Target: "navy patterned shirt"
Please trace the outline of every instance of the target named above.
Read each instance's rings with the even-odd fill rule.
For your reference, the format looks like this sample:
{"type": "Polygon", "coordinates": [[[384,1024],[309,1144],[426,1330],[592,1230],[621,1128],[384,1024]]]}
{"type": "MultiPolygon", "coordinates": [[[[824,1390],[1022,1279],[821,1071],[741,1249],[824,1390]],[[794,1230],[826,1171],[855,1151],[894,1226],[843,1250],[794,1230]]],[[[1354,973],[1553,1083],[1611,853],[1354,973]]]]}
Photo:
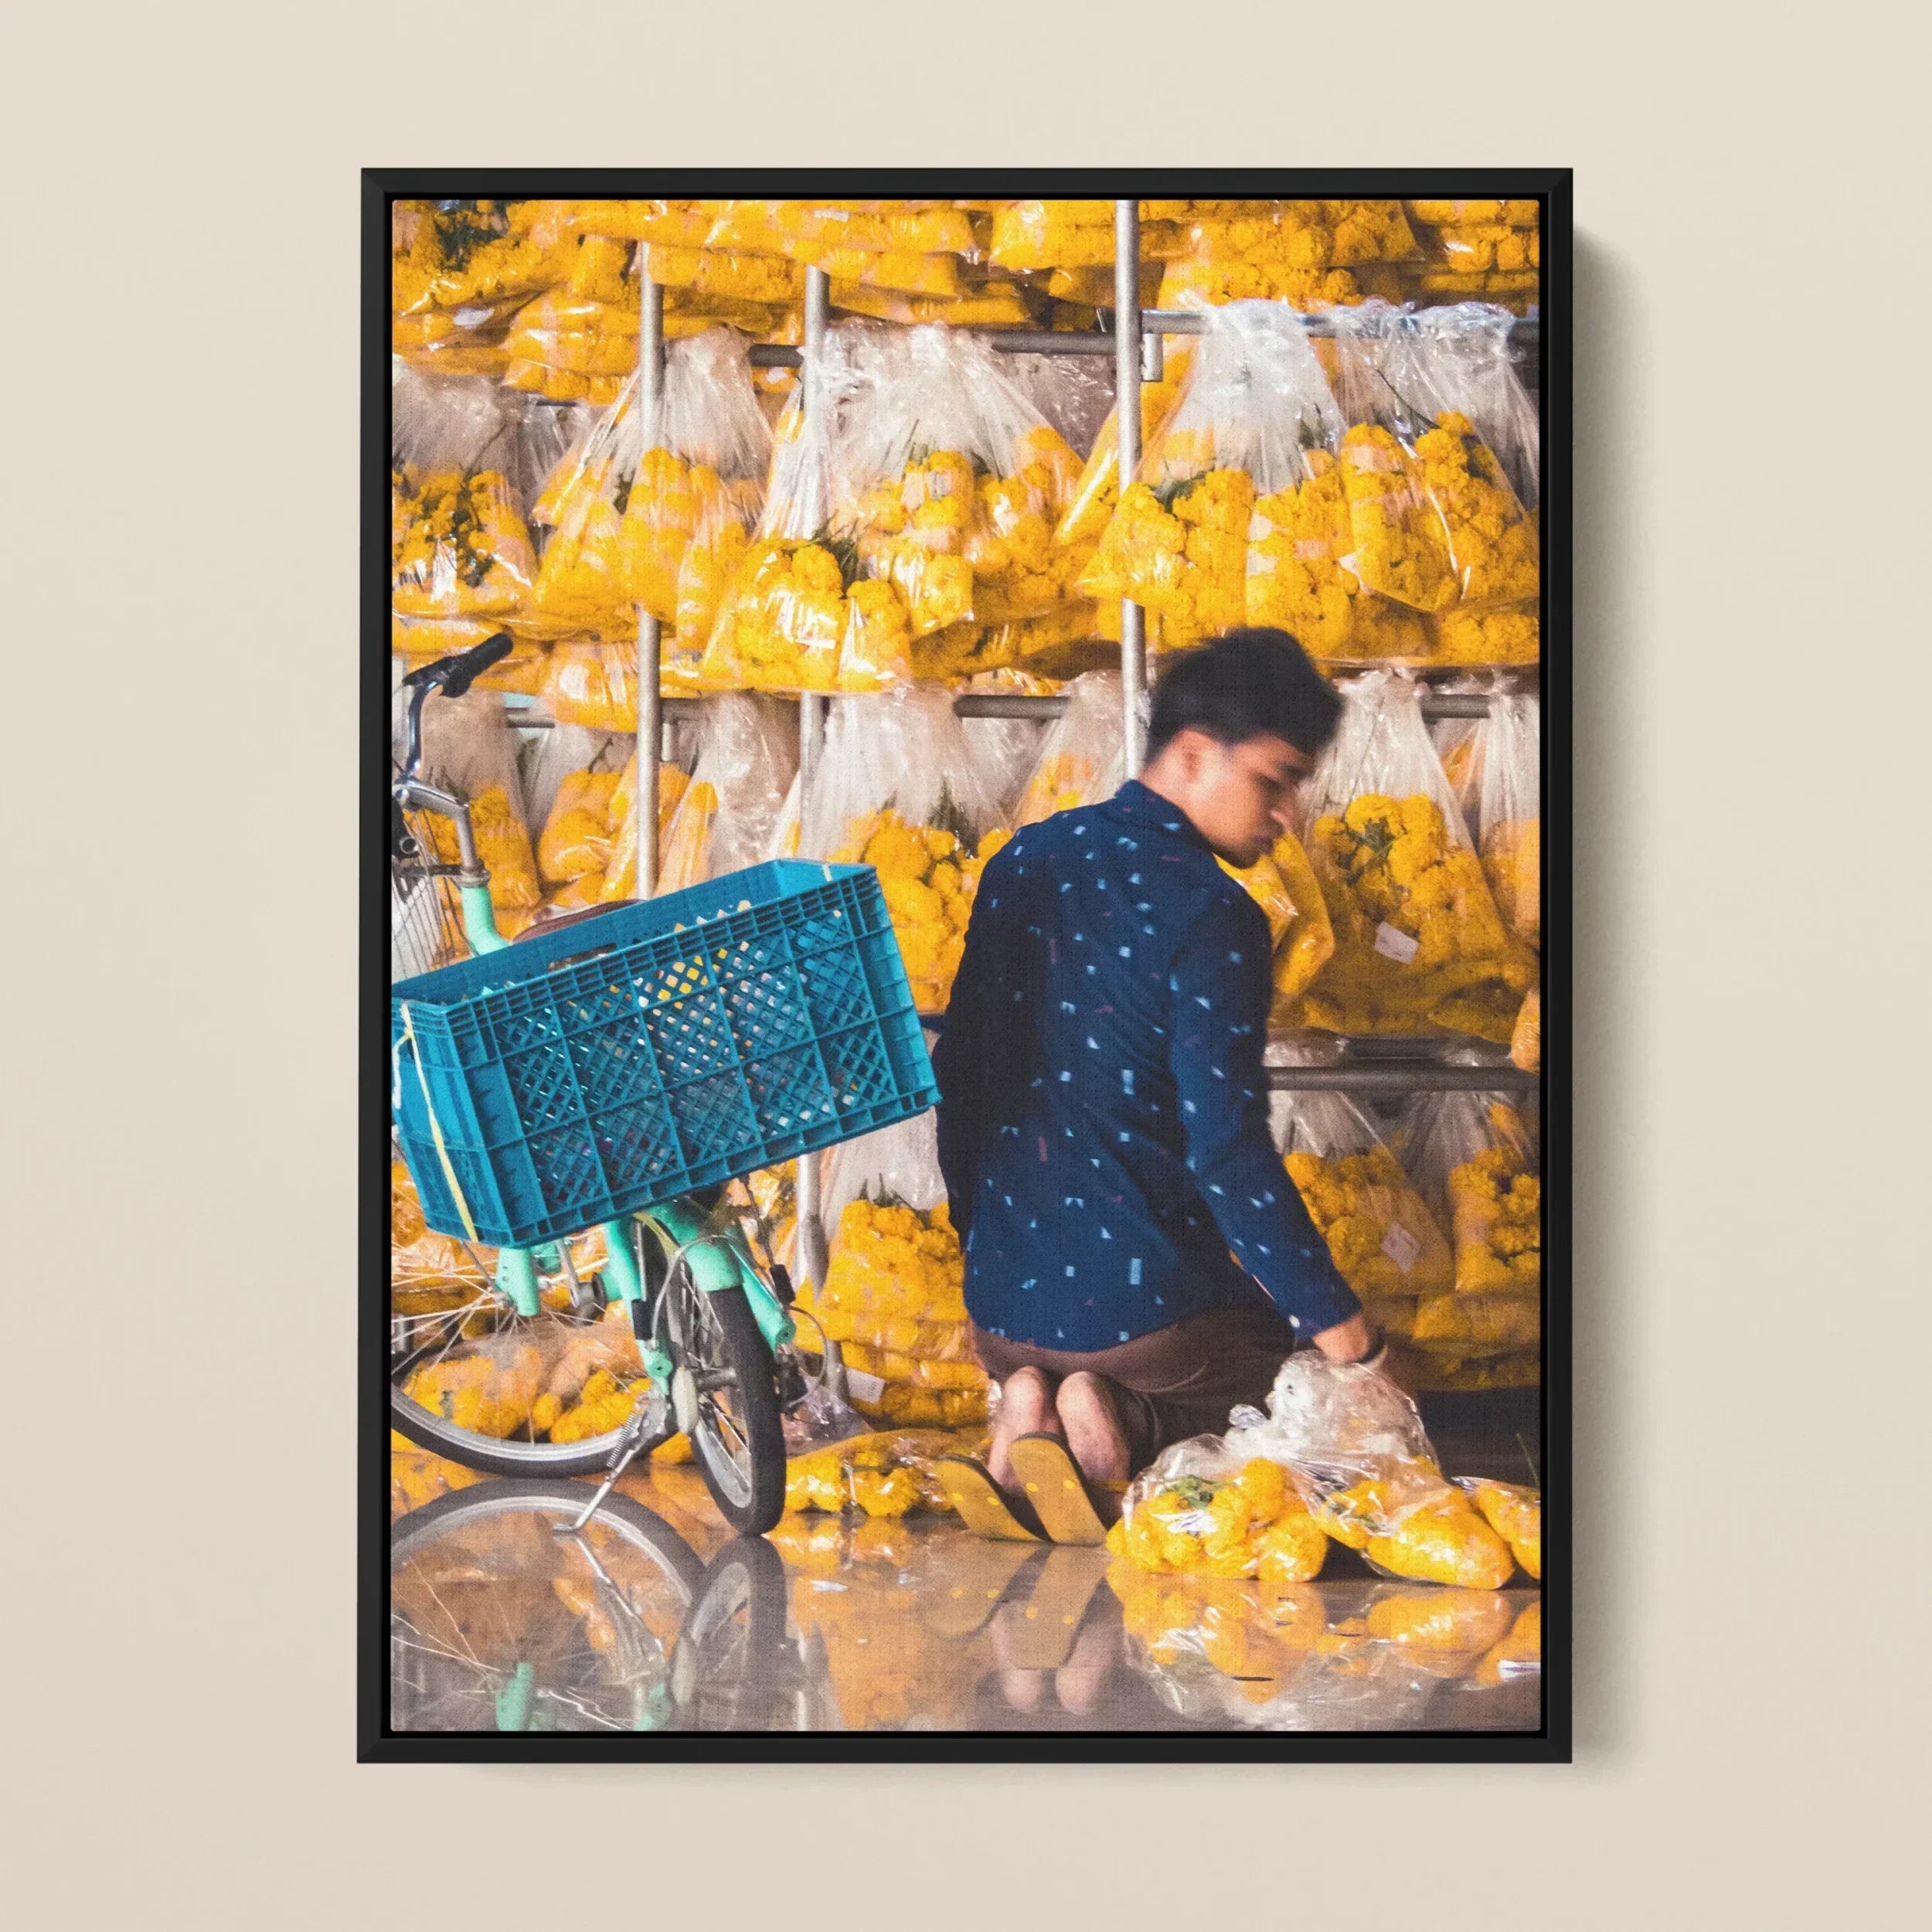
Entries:
{"type": "Polygon", "coordinates": [[[1285,1171],[1270,1134],[1263,1056],[1272,982],[1267,917],[1179,809],[1131,780],[1111,801],[1059,813],[1022,832],[988,863],[981,879],[937,1053],[939,1158],[966,1257],[964,1300],[981,1328],[1014,1342],[1052,1349],[1096,1352],[1216,1308],[1274,1304],[1305,1339],[1359,1310],[1285,1171]]]}

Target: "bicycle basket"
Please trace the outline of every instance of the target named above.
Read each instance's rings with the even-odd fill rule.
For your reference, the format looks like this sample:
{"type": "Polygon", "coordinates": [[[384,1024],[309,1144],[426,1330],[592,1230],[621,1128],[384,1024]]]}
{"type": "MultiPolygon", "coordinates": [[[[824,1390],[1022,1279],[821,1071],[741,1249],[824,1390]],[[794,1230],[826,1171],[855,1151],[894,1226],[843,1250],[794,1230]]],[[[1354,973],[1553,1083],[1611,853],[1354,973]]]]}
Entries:
{"type": "Polygon", "coordinates": [[[430,1228],[492,1245],[530,1247],[649,1206],[699,1187],[866,1134],[922,1111],[938,1097],[922,1033],[876,874],[871,868],[785,860],[765,863],[396,984],[391,989],[392,1102],[398,1135],[430,1228]]]}

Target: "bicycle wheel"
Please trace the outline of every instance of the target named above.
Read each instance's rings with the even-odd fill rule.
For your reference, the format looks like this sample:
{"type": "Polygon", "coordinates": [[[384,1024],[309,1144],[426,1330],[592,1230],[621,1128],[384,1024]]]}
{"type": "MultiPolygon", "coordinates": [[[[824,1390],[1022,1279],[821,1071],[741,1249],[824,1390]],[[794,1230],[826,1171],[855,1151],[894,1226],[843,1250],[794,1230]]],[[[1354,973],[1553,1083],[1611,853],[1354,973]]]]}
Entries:
{"type": "MultiPolygon", "coordinates": [[[[632,1406],[648,1389],[624,1308],[604,1304],[599,1293],[566,1295],[565,1277],[555,1277],[537,1315],[519,1315],[488,1286],[488,1271],[478,1258],[474,1280],[439,1294],[392,1287],[389,1394],[391,1427],[420,1447],[487,1474],[509,1477],[566,1476],[598,1472],[609,1467],[632,1406]],[[550,1430],[560,1426],[567,1440],[552,1440],[550,1430]],[[596,1407],[597,1427],[583,1424],[596,1407]]],[[[647,1453],[672,1433],[668,1420],[644,1442],[647,1453]]]]}
{"type": "Polygon", "coordinates": [[[706,1291],[697,1287],[687,1266],[679,1267],[667,1286],[667,1323],[674,1357],[692,1379],[696,1411],[689,1430],[696,1459],[711,1498],[740,1536],[759,1536],[776,1524],[784,1508],[785,1451],[776,1364],[740,1287],[706,1291]]]}
{"type": "Polygon", "coordinates": [[[393,1526],[390,1546],[391,1725],[396,1731],[658,1730],[673,1721],[671,1657],[707,1577],[701,1560],[668,1523],[625,1498],[610,1497],[580,1535],[561,1535],[593,1493],[578,1482],[550,1481],[485,1484],[440,1498],[393,1526]]]}

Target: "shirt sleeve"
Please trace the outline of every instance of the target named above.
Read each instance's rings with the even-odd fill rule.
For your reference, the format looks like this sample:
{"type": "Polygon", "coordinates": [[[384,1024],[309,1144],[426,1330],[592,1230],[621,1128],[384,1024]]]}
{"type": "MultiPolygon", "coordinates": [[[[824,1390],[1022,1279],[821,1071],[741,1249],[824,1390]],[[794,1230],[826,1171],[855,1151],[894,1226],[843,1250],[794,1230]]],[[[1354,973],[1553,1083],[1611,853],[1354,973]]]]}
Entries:
{"type": "Polygon", "coordinates": [[[990,1037],[993,980],[1001,954],[999,897],[1004,853],[1000,853],[986,867],[968,923],[948,1005],[945,1024],[934,1053],[934,1071],[940,1095],[937,1110],[937,1157],[947,1192],[950,1219],[963,1249],[978,1179],[986,1104],[986,1042],[990,1037]]]}
{"type": "Polygon", "coordinates": [[[1175,1015],[1170,1053],[1185,1134],[1187,1165],[1235,1260],[1255,1278],[1298,1333],[1307,1338],[1357,1314],[1360,1304],[1342,1277],[1285,1170],[1270,1131],[1263,1055],[1271,992],[1270,956],[1265,915],[1243,893],[1236,900],[1214,894],[1200,907],[1170,971],[1175,1015]]]}

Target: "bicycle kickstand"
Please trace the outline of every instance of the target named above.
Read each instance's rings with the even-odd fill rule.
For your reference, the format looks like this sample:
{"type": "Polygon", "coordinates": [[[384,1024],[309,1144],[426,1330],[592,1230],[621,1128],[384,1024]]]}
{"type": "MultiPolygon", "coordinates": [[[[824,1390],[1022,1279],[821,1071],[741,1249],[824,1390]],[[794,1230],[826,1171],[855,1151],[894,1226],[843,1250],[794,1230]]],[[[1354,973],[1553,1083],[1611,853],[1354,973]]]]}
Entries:
{"type": "Polygon", "coordinates": [[[583,1529],[639,1452],[648,1436],[664,1421],[668,1400],[655,1391],[643,1410],[632,1413],[608,1471],[581,1513],[570,1523],[557,1526],[557,1535],[576,1535],[583,1529]]]}

